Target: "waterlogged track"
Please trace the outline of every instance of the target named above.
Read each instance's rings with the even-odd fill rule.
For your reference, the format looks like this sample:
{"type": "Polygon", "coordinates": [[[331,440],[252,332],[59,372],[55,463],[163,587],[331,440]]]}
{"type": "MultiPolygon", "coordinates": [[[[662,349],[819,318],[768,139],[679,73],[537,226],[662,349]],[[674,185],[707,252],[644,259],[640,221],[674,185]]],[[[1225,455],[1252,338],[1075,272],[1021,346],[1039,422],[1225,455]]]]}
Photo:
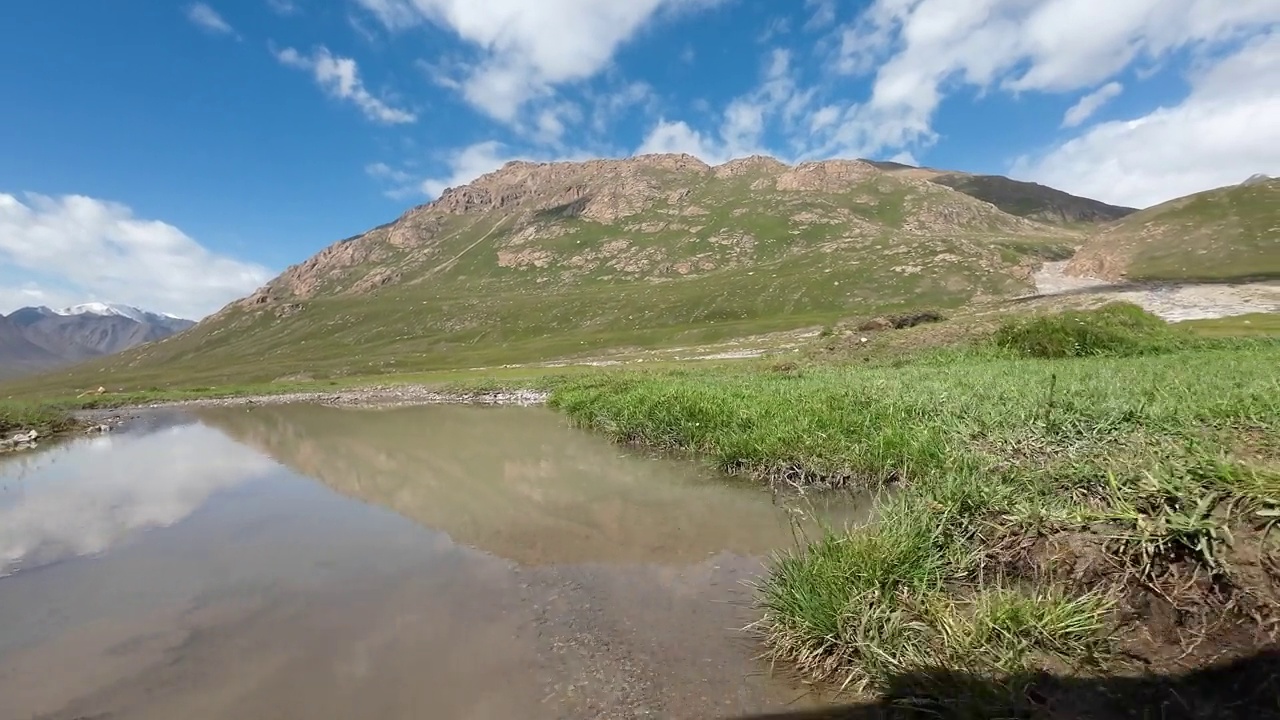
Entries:
{"type": "Polygon", "coordinates": [[[782,506],[754,487],[727,482],[689,463],[625,453],[596,437],[569,429],[557,415],[539,409],[456,407],[349,409],[309,406],[157,410],[118,434],[77,441],[0,463],[0,718],[477,718],[714,717],[746,714],[817,702],[755,660],[759,648],[736,629],[753,619],[744,582],[757,575],[763,554],[793,542],[792,518],[819,515],[834,523],[857,520],[856,506],[782,506]]]}

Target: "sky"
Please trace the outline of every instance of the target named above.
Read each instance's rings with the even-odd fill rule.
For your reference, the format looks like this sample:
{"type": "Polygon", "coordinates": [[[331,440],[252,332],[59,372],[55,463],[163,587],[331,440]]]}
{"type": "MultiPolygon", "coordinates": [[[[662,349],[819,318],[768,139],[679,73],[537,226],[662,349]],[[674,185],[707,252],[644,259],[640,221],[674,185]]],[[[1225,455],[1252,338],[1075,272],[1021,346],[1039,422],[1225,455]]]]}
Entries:
{"type": "Polygon", "coordinates": [[[1280,0],[213,0],[191,3],[150,0],[13,0],[0,9],[0,313],[26,305],[64,306],[89,301],[119,302],[193,318],[205,316],[330,244],[387,221],[512,159],[554,161],[685,151],[712,163],[760,152],[789,162],[863,156],[1029,180],[1113,203],[1139,207],[1280,170],[1280,0]]]}

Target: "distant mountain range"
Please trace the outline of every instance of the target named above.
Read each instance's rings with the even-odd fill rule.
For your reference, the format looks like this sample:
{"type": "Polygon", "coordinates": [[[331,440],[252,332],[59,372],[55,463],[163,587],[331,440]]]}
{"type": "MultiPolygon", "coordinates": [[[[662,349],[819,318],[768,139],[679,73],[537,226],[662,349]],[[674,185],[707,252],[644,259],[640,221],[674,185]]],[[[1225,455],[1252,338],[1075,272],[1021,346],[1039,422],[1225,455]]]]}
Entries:
{"type": "Polygon", "coordinates": [[[167,337],[195,325],[193,321],[123,305],[107,303],[89,303],[61,309],[42,307],[24,307],[6,316],[0,314],[0,377],[14,377],[38,372],[118,352],[167,337]]]}

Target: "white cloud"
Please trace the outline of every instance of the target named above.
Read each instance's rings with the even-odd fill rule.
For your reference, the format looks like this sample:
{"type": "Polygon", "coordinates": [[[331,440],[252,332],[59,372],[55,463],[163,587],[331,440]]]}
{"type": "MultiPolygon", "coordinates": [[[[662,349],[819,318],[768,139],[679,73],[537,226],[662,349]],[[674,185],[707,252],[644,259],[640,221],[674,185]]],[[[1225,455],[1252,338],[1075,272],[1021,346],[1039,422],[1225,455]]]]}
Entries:
{"type": "Polygon", "coordinates": [[[1280,84],[1280,33],[1255,39],[1236,52],[1201,69],[1191,76],[1192,92],[1182,101],[1133,119],[1096,124],[1081,135],[1036,157],[1024,158],[1015,163],[1010,173],[1072,192],[1119,204],[1143,207],[1202,190],[1240,182],[1253,173],[1280,174],[1280,84]]]}
{"type": "Polygon", "coordinates": [[[591,114],[593,129],[600,134],[604,134],[608,131],[609,125],[624,112],[636,108],[645,113],[651,112],[658,102],[658,95],[652,86],[644,82],[637,81],[626,84],[616,90],[598,95],[588,100],[594,108],[591,114]]]}
{"type": "Polygon", "coordinates": [[[913,154],[907,151],[901,151],[887,159],[892,162],[915,166],[919,166],[920,164],[913,154]]]}
{"type": "Polygon", "coordinates": [[[385,193],[388,197],[399,200],[418,197],[436,198],[447,188],[465,185],[485,174],[499,169],[511,161],[547,162],[566,161],[581,161],[595,158],[599,155],[578,151],[565,151],[554,155],[542,152],[516,152],[500,141],[488,140],[454,150],[442,158],[446,169],[442,174],[424,179],[404,169],[393,168],[383,163],[375,163],[366,167],[366,172],[371,176],[387,182],[390,186],[385,193]]]}
{"type": "Polygon", "coordinates": [[[54,198],[28,193],[24,201],[10,194],[0,194],[0,287],[7,288],[0,298],[9,310],[28,304],[67,304],[91,301],[119,302],[186,317],[199,318],[264,284],[273,275],[266,268],[212,252],[175,227],[163,222],[136,218],[127,206],[76,195],[54,198]]]}
{"type": "Polygon", "coordinates": [[[365,172],[373,178],[387,180],[398,183],[404,183],[409,181],[413,178],[408,172],[401,170],[395,169],[385,163],[379,162],[366,165],[365,172]]]}
{"type": "Polygon", "coordinates": [[[513,124],[524,105],[534,99],[550,97],[556,86],[592,77],[608,65],[617,49],[660,13],[713,5],[720,0],[541,0],[535,4],[525,0],[357,0],[391,29],[400,29],[427,21],[450,30],[479,51],[479,61],[466,65],[456,80],[466,101],[499,120],[513,124]]]}
{"type": "Polygon", "coordinates": [[[438,197],[445,189],[466,184],[482,175],[497,170],[508,162],[515,160],[533,160],[534,158],[518,153],[511,153],[505,145],[496,141],[485,141],[461,149],[455,152],[448,158],[449,174],[442,177],[426,179],[420,183],[420,192],[430,198],[438,197]]]}
{"type": "Polygon", "coordinates": [[[359,75],[358,66],[354,59],[332,55],[327,48],[320,46],[309,56],[303,55],[293,48],[286,48],[276,53],[277,58],[283,65],[311,72],[315,80],[330,96],[351,102],[359,108],[368,119],[385,124],[402,124],[416,122],[416,114],[392,106],[374,95],[365,87],[359,75]]]}
{"type": "Polygon", "coordinates": [[[697,157],[710,164],[718,164],[731,159],[726,144],[693,129],[684,121],[669,121],[663,118],[649,132],[636,152],[637,154],[660,153],[686,153],[697,157]]]}
{"type": "Polygon", "coordinates": [[[292,0],[266,0],[267,4],[272,11],[280,15],[287,16],[297,14],[301,12],[300,8],[297,3],[292,0]]]}
{"type": "Polygon", "coordinates": [[[1078,126],[1091,117],[1102,107],[1123,92],[1124,87],[1120,82],[1111,81],[1097,90],[1084,96],[1065,113],[1061,125],[1065,128],[1072,128],[1078,126]]]}
{"type": "Polygon", "coordinates": [[[210,6],[204,3],[195,3],[187,7],[186,15],[189,21],[209,32],[216,34],[229,35],[239,37],[234,28],[225,20],[221,17],[219,13],[210,6]]]}
{"type": "Polygon", "coordinates": [[[850,73],[874,73],[873,89],[867,101],[846,106],[840,122],[831,126],[822,151],[875,154],[883,150],[927,145],[935,140],[932,118],[944,96],[958,85],[971,85],[983,90],[1062,92],[1090,87],[1106,81],[1138,59],[1152,64],[1183,48],[1201,49],[1244,36],[1280,21],[1280,0],[1229,2],[1219,0],[913,0],[878,0],[842,30],[834,67],[850,73]]]}
{"type": "Polygon", "coordinates": [[[756,88],[730,102],[723,111],[720,124],[714,133],[697,131],[684,121],[659,120],[641,143],[638,153],[661,152],[683,152],[694,155],[711,164],[756,154],[767,154],[766,132],[771,127],[778,127],[785,135],[806,136],[818,125],[828,120],[830,112],[816,111],[823,116],[816,121],[812,106],[816,91],[812,89],[801,89],[794,78],[790,51],[775,49],[769,53],[761,82],[756,88]]]}
{"type": "Polygon", "coordinates": [[[811,31],[818,30],[824,30],[836,21],[836,0],[806,0],[806,6],[812,13],[805,25],[805,30],[811,31]]]}
{"type": "Polygon", "coordinates": [[[15,571],[29,570],[73,557],[100,554],[140,531],[173,525],[191,514],[217,492],[266,475],[277,467],[271,460],[204,426],[191,424],[155,433],[97,437],[67,451],[32,455],[24,471],[46,477],[48,481],[31,483],[0,507],[0,577],[15,571]]]}

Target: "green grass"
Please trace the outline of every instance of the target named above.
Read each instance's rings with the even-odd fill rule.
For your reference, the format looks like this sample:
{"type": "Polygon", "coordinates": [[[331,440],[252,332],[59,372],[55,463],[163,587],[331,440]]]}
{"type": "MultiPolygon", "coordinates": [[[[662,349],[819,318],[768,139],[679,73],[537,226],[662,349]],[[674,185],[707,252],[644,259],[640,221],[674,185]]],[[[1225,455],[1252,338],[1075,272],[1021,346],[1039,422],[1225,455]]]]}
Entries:
{"type": "Polygon", "coordinates": [[[1026,357],[1046,358],[1137,355],[1170,352],[1193,341],[1188,333],[1176,330],[1158,318],[1129,303],[1112,303],[1096,310],[1057,313],[1007,321],[996,332],[994,341],[997,346],[1026,357]]]}
{"type": "Polygon", "coordinates": [[[1179,322],[1178,325],[1192,331],[1201,336],[1216,337],[1280,337],[1280,313],[1253,313],[1244,315],[1222,318],[1179,322]]]}
{"type": "Polygon", "coordinates": [[[74,420],[66,410],[55,405],[0,401],[0,440],[16,432],[34,430],[42,434],[64,431],[74,425],[74,420]]]}
{"type": "Polygon", "coordinates": [[[1280,224],[1280,180],[1255,185],[1225,187],[1174,200],[1133,214],[1099,235],[1081,251],[1084,256],[1100,255],[1119,259],[1128,279],[1142,281],[1166,281],[1237,282],[1280,278],[1280,234],[1275,230],[1280,224]]]}
{"type": "Polygon", "coordinates": [[[1016,707],[1027,671],[1048,666],[1088,673],[1112,668],[1121,660],[1112,607],[1137,578],[1172,595],[1190,590],[1164,586],[1171,569],[1189,564],[1225,593],[1258,591],[1236,567],[1237,551],[1258,550],[1257,525],[1280,510],[1280,360],[1280,341],[1190,341],[1123,307],[1005,325],[1006,332],[966,349],[927,353],[907,362],[830,366],[746,367],[568,378],[554,389],[551,402],[583,426],[603,432],[616,440],[701,453],[721,468],[785,485],[854,485],[888,490],[871,525],[831,533],[777,557],[759,589],[760,631],[774,658],[795,663],[808,677],[873,692],[906,677],[928,677],[936,669],[958,669],[988,677],[1000,698],[960,698],[1006,709],[1016,707]],[[1058,575],[1053,557],[1014,564],[1010,550],[1038,538],[1078,537],[1091,538],[1122,571],[1084,587],[1058,575]],[[1061,353],[1060,332],[1089,351],[1061,353]],[[1025,348],[1056,347],[1046,358],[1026,356],[1025,348]]]}

